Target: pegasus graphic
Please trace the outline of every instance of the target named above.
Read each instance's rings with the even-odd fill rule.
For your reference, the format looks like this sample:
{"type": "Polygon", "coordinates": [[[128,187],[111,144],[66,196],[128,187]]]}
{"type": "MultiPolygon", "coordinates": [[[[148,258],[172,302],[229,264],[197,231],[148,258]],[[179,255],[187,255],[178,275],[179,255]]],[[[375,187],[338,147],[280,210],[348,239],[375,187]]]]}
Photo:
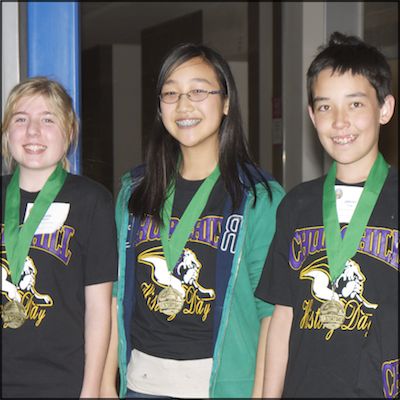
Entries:
{"type": "Polygon", "coordinates": [[[174,269],[173,273],[169,272],[166,261],[161,248],[156,248],[149,251],[145,251],[138,256],[139,262],[149,265],[152,269],[152,280],[162,287],[171,286],[179,292],[184,298],[186,293],[185,289],[192,286],[197,290],[197,295],[203,300],[211,300],[215,299],[215,291],[212,289],[206,289],[198,282],[200,270],[202,266],[193,252],[189,249],[184,249],[183,253],[177,265],[174,269]]]}
{"type": "Polygon", "coordinates": [[[333,285],[333,290],[329,288],[330,282],[329,269],[327,263],[321,263],[319,259],[303,270],[300,274],[300,279],[308,279],[312,280],[311,289],[313,296],[322,302],[333,299],[339,301],[340,299],[347,300],[353,299],[355,298],[366,307],[372,309],[376,309],[379,305],[371,303],[363,297],[364,285],[366,278],[362,273],[358,264],[354,261],[350,259],[346,261],[344,270],[340,276],[335,281],[333,285]]]}
{"type": "Polygon", "coordinates": [[[37,269],[32,259],[28,255],[25,260],[24,265],[19,282],[15,285],[7,279],[10,274],[10,272],[4,263],[2,263],[2,285],[1,289],[3,294],[11,301],[15,300],[16,301],[21,302],[21,296],[26,292],[30,292],[34,296],[36,304],[40,304],[44,305],[49,306],[53,305],[53,299],[48,295],[44,295],[39,293],[35,288],[36,282],[37,269]]]}

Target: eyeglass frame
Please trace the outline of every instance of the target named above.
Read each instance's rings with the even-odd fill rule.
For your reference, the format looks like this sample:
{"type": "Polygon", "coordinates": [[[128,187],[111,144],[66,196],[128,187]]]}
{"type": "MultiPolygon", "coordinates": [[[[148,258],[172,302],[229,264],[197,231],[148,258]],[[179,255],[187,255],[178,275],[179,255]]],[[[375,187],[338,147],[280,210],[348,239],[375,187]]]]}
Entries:
{"type": "Polygon", "coordinates": [[[210,94],[225,94],[225,92],[223,89],[207,91],[208,90],[198,89],[193,89],[185,93],[177,93],[178,97],[176,101],[172,102],[169,103],[164,101],[162,97],[162,93],[159,94],[158,97],[160,101],[161,102],[165,104],[174,104],[178,103],[181,97],[181,96],[185,95],[191,102],[201,102],[207,99],[210,94]],[[190,92],[194,92],[192,91],[199,91],[203,92],[207,94],[205,98],[201,100],[194,100],[190,98],[190,92]]]}

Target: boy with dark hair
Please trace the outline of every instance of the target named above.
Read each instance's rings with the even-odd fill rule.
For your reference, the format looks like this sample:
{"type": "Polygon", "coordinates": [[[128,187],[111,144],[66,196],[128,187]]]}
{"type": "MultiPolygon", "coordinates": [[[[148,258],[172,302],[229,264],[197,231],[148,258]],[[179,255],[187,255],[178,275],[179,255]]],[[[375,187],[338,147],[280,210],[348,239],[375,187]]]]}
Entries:
{"type": "Polygon", "coordinates": [[[308,110],[322,145],[333,161],[327,175],[299,185],[290,191],[282,201],[277,214],[276,231],[256,293],[257,297],[276,305],[268,334],[263,397],[397,397],[399,387],[398,372],[399,359],[398,350],[398,176],[397,169],[388,165],[378,149],[380,125],[388,123],[394,112],[395,101],[390,92],[391,80],[390,67],[382,54],[375,48],[354,37],[335,32],[328,43],[313,60],[307,72],[308,110]]]}

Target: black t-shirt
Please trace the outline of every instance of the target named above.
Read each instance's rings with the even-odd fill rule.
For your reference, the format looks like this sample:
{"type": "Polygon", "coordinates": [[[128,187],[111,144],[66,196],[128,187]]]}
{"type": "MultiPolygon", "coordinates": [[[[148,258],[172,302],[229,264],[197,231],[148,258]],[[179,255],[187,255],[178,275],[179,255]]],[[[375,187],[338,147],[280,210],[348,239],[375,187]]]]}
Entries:
{"type": "Polygon", "coordinates": [[[334,397],[383,396],[385,386],[398,389],[398,375],[382,374],[386,363],[398,364],[398,313],[398,180],[397,171],[390,167],[389,174],[366,228],[357,252],[337,279],[339,284],[336,292],[345,308],[346,318],[341,327],[333,331],[323,328],[319,316],[320,308],[329,296],[330,291],[328,265],[326,255],[324,230],[322,222],[322,196],[324,179],[320,178],[300,185],[292,190],[282,201],[277,214],[277,228],[255,296],[271,303],[293,307],[293,318],[289,346],[289,356],[283,393],[283,397],[334,397]]]}
{"type": "MultiPolygon", "coordinates": [[[[48,223],[40,225],[34,236],[17,288],[21,301],[28,313],[28,319],[20,328],[14,329],[2,326],[2,397],[79,397],[82,386],[84,367],[84,344],[85,286],[105,282],[117,280],[117,258],[113,200],[111,194],[103,187],[86,177],[68,174],[64,185],[44,218],[48,223]]],[[[4,230],[5,189],[10,177],[3,177],[1,258],[3,279],[2,286],[2,304],[8,302],[13,295],[8,263],[5,255],[4,230]]],[[[35,200],[37,193],[30,193],[21,190],[20,218],[23,222],[27,205],[35,200]]]]}
{"type": "MultiPolygon", "coordinates": [[[[158,311],[157,298],[164,286],[163,278],[167,269],[157,226],[153,223],[150,216],[143,221],[134,242],[137,257],[136,270],[136,302],[132,324],[132,347],[154,356],[179,360],[188,359],[198,359],[212,357],[213,348],[212,343],[213,309],[216,296],[215,283],[216,250],[221,231],[222,214],[227,193],[220,177],[212,190],[205,208],[196,223],[188,241],[184,247],[185,260],[177,263],[173,271],[173,275],[185,299],[183,309],[174,316],[168,316],[158,311]]],[[[177,180],[172,215],[173,224],[177,224],[186,207],[203,181],[187,181],[180,177],[177,180]]]]}

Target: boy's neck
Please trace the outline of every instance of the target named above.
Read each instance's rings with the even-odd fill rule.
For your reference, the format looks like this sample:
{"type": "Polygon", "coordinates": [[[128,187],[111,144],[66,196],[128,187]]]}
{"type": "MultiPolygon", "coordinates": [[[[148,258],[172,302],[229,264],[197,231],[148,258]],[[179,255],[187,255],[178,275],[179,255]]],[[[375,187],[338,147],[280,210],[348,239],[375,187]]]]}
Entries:
{"type": "Polygon", "coordinates": [[[337,161],[336,178],[342,182],[348,184],[354,184],[364,182],[366,181],[371,170],[377,157],[377,153],[373,157],[365,158],[358,161],[347,164],[342,164],[337,161]]]}
{"type": "Polygon", "coordinates": [[[350,174],[346,173],[342,174],[337,171],[336,178],[340,181],[347,184],[355,184],[359,183],[364,182],[366,181],[368,177],[368,173],[359,174],[355,173],[356,174],[350,174]]]}

